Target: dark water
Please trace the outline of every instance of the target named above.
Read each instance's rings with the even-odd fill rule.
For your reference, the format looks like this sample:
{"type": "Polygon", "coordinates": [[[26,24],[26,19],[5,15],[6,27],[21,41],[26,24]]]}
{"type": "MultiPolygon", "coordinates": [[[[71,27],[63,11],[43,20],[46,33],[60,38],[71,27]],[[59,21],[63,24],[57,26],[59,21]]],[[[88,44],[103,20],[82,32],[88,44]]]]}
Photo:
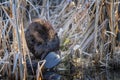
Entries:
{"type": "Polygon", "coordinates": [[[100,70],[94,69],[88,70],[90,69],[86,70],[77,70],[77,72],[73,73],[68,73],[66,72],[65,74],[61,74],[60,72],[55,73],[57,72],[48,72],[44,73],[44,79],[47,80],[120,80],[120,71],[118,70],[119,71],[107,70],[100,70]]]}

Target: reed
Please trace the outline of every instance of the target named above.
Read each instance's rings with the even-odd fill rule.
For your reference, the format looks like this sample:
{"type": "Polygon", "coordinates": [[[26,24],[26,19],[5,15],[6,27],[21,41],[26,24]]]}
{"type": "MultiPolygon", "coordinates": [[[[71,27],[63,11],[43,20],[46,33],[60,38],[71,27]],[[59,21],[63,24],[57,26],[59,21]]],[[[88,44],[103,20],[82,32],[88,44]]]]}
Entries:
{"type": "MultiPolygon", "coordinates": [[[[31,23],[33,19],[38,18],[44,19],[49,21],[53,26],[53,27],[56,31],[57,32],[61,42],[60,43],[61,48],[60,49],[62,58],[66,61],[68,60],[67,56],[71,54],[71,58],[72,62],[76,67],[81,66],[85,68],[90,67],[98,66],[99,67],[113,68],[118,68],[120,61],[119,62],[120,50],[120,35],[119,24],[118,22],[120,17],[119,14],[119,2],[120,4],[119,0],[87,0],[89,1],[83,0],[75,0],[78,2],[76,3],[71,0],[56,0],[55,2],[51,0],[1,0],[0,3],[0,72],[5,76],[6,74],[9,78],[7,79],[15,79],[26,80],[31,75],[28,75],[27,70],[26,63],[26,59],[29,59],[31,64],[31,54],[28,49],[25,38],[25,33],[24,33],[29,24],[31,23]]],[[[39,74],[42,74],[41,68],[43,67],[44,63],[44,61],[42,65],[38,62],[37,77],[33,77],[38,80],[42,78],[43,77],[39,74]]]]}

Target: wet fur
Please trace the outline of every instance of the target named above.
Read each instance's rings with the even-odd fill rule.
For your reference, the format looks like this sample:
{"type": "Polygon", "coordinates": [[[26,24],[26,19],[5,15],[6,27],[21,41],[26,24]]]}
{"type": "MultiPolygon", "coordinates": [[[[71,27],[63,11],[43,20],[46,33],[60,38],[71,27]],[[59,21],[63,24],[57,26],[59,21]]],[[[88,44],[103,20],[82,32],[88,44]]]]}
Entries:
{"type": "Polygon", "coordinates": [[[59,39],[56,32],[55,31],[52,27],[50,23],[44,20],[36,19],[38,20],[35,20],[29,25],[27,31],[26,29],[25,35],[27,43],[29,50],[33,53],[36,58],[42,59],[50,52],[59,50],[59,39]]]}

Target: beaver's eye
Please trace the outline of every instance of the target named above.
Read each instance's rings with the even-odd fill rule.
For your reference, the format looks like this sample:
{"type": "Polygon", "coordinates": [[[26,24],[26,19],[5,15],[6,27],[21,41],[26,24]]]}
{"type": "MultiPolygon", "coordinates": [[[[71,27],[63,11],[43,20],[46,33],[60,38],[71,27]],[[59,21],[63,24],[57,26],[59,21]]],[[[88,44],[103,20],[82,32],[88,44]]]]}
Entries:
{"type": "Polygon", "coordinates": [[[33,42],[36,40],[32,39],[32,43],[33,42]]]}
{"type": "Polygon", "coordinates": [[[31,38],[31,41],[34,42],[35,42],[35,40],[32,36],[31,38]]]}

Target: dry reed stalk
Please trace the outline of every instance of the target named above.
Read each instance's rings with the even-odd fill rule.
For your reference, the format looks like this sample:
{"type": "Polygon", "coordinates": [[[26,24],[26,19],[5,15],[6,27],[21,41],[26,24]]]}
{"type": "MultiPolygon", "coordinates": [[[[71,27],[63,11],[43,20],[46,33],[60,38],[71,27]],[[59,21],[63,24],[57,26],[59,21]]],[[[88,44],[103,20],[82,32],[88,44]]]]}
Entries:
{"type": "Polygon", "coordinates": [[[44,0],[43,3],[42,7],[43,7],[41,11],[41,15],[39,16],[44,17],[45,15],[45,7],[47,0],[44,0]]]}
{"type": "Polygon", "coordinates": [[[95,44],[94,42],[95,53],[97,50],[97,45],[98,45],[97,41],[97,37],[98,33],[97,35],[98,31],[98,27],[99,15],[99,2],[101,1],[96,0],[96,11],[95,24],[95,30],[94,28],[95,38],[94,40],[95,44]]]}
{"type": "MultiPolygon", "coordinates": [[[[111,12],[110,17],[110,24],[111,32],[115,33],[114,32],[114,0],[111,0],[110,8],[111,12]]],[[[111,57],[113,57],[114,50],[115,46],[114,40],[115,40],[114,36],[111,35],[112,48],[111,57]]]]}
{"type": "Polygon", "coordinates": [[[46,60],[42,60],[44,61],[39,61],[38,64],[37,68],[38,68],[36,73],[37,73],[36,77],[38,77],[36,79],[38,80],[42,80],[43,79],[42,70],[43,67],[46,62],[46,60]]]}
{"type": "MultiPolygon", "coordinates": [[[[17,61],[17,59],[19,63],[18,64],[19,64],[19,68],[18,68],[20,72],[19,71],[20,75],[20,80],[24,79],[23,78],[23,73],[22,60],[22,53],[21,55],[22,51],[21,52],[22,49],[21,44],[21,40],[19,30],[19,26],[20,28],[19,23],[19,14],[16,12],[19,12],[19,7],[20,5],[19,0],[13,0],[12,3],[12,7],[13,19],[15,22],[15,26],[14,27],[15,29],[14,30],[16,34],[15,33],[16,38],[13,39],[18,41],[16,42],[17,48],[17,52],[18,52],[16,56],[15,57],[15,61],[16,65],[15,63],[14,66],[13,73],[14,73],[17,67],[17,61]],[[17,57],[18,54],[19,57],[17,57]]],[[[19,75],[15,75],[17,76],[19,75]]],[[[19,77],[15,77],[17,78],[19,77]]]]}

